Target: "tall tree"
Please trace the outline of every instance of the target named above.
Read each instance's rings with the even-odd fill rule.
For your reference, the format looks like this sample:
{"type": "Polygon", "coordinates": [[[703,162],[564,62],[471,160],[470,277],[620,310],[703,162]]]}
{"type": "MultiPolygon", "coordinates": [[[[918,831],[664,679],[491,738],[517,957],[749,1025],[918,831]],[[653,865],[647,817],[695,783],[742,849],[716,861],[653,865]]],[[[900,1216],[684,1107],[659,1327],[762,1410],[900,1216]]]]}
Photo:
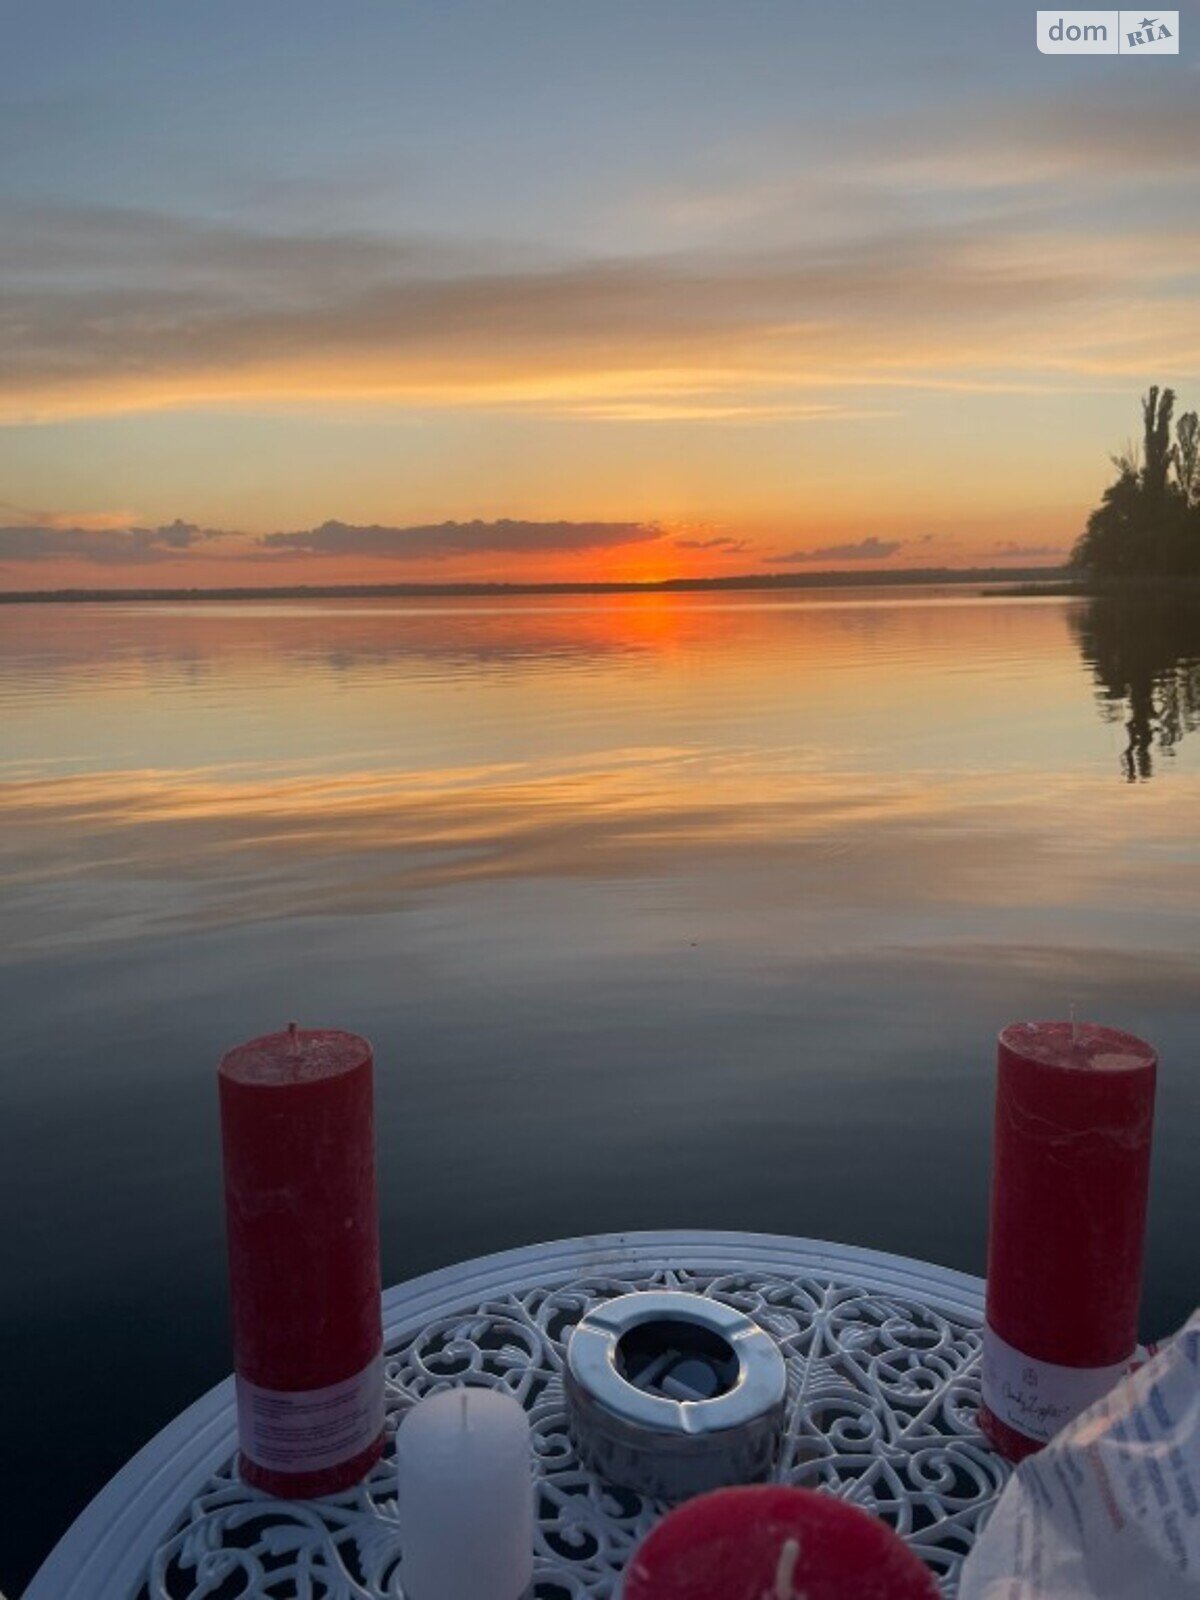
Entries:
{"type": "Polygon", "coordinates": [[[1143,462],[1143,485],[1147,494],[1155,501],[1163,495],[1174,453],[1171,441],[1171,422],[1176,395],[1170,387],[1160,391],[1155,384],[1142,399],[1144,427],[1143,462]]]}

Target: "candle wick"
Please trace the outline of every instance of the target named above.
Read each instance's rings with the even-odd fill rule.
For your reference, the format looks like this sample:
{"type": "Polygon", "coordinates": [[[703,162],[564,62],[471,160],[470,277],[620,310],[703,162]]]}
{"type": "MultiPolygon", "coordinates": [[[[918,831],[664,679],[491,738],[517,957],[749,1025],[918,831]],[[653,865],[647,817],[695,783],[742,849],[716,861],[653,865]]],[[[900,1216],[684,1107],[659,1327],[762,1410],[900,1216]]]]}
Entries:
{"type": "Polygon", "coordinates": [[[298,1030],[296,1022],[290,1021],[287,1026],[290,1053],[294,1056],[298,1053],[298,1030]]]}
{"type": "Polygon", "coordinates": [[[1077,1018],[1076,1014],[1077,1010],[1076,1002],[1072,1002],[1070,1006],[1071,1041],[1072,1047],[1077,1047],[1079,1042],[1077,1018]]]}
{"type": "Polygon", "coordinates": [[[468,1400],[466,1388],[464,1386],[460,1391],[461,1421],[463,1430],[467,1432],[468,1426],[468,1419],[467,1408],[468,1400]]]}
{"type": "Polygon", "coordinates": [[[769,1595],[764,1596],[764,1600],[804,1600],[804,1596],[794,1589],[793,1582],[796,1567],[800,1553],[800,1540],[794,1536],[786,1540],[781,1548],[772,1590],[769,1595]]]}

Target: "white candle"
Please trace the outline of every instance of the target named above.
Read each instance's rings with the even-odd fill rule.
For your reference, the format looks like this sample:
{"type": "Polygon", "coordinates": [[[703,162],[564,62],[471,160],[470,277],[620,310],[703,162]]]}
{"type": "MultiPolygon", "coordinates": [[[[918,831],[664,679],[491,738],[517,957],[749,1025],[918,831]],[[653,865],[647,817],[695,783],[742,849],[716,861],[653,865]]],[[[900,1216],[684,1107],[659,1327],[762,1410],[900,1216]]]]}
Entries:
{"type": "Polygon", "coordinates": [[[459,1387],[424,1398],[403,1418],[396,1435],[401,1572],[404,1594],[412,1600],[518,1600],[531,1585],[534,1501],[528,1417],[512,1396],[487,1388],[459,1387]]]}

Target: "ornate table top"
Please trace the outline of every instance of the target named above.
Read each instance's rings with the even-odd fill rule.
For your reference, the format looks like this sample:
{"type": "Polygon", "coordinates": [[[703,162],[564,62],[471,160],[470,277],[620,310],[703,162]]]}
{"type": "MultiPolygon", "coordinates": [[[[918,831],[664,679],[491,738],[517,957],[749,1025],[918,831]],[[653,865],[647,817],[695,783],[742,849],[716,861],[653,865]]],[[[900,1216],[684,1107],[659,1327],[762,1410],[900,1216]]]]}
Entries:
{"type": "MultiPolygon", "coordinates": [[[[952,1600],[961,1563],[1011,1470],[984,1442],[975,1422],[983,1281],[905,1258],[798,1238],[726,1233],[669,1232],[597,1236],[545,1244],[471,1261],[400,1285],[384,1295],[389,1433],[407,1404],[440,1387],[463,1382],[506,1387],[530,1411],[539,1484],[536,1600],[609,1600],[630,1552],[663,1508],[593,1479],[578,1462],[568,1430],[561,1377],[564,1342],[582,1313],[601,1299],[639,1289],[680,1287],[715,1297],[746,1311],[778,1340],[788,1365],[790,1421],[778,1478],[834,1491],[885,1517],[933,1568],[952,1600]]],[[[33,1600],[404,1600],[391,1450],[356,1490],[318,1502],[279,1502],[241,1484],[235,1471],[236,1423],[232,1379],[212,1390],[155,1437],[97,1496],[56,1547],[25,1594],[33,1600]]]]}

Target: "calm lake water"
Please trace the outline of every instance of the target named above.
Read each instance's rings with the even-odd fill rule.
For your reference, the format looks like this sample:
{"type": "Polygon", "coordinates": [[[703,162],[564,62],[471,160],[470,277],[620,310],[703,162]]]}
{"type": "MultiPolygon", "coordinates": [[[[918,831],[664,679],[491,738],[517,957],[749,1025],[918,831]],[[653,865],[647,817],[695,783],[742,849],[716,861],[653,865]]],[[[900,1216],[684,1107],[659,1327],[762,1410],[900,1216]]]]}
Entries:
{"type": "Polygon", "coordinates": [[[290,1019],[362,1030],[376,1043],[385,1280],[538,1238],[609,1229],[686,1226],[795,1232],[898,1251],[982,1273],[995,1031],[1010,1019],[1064,1015],[1069,1007],[1149,1036],[1163,1056],[1144,1330],[1172,1329],[1198,1299],[1195,1156],[1200,1130],[1196,1005],[1200,939],[1200,617],[1186,609],[890,590],[799,597],[634,596],[466,602],[0,607],[0,986],[4,1217],[0,1238],[5,1388],[0,1586],[13,1593],[90,1494],[153,1432],[229,1368],[214,1069],[225,1046],[290,1019]]]}

